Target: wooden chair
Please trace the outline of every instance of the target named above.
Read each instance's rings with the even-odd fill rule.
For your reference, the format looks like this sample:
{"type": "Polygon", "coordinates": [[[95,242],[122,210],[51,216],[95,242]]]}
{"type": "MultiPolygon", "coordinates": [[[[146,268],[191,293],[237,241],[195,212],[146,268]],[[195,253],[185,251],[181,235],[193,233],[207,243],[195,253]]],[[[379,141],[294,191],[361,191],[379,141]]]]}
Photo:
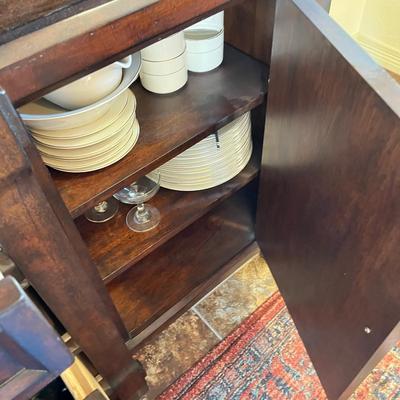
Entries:
{"type": "Polygon", "coordinates": [[[56,333],[13,277],[8,276],[0,281],[0,399],[28,399],[48,384],[73,363],[73,357],[56,333]]]}

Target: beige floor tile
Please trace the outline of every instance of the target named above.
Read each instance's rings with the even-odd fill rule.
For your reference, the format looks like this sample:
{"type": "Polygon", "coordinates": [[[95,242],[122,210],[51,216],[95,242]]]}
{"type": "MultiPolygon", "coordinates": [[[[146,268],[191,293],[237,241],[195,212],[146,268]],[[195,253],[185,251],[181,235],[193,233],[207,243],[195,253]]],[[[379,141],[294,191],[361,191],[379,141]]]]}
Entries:
{"type": "Polygon", "coordinates": [[[238,325],[270,296],[277,290],[275,282],[266,263],[262,257],[258,254],[244,266],[201,302],[195,308],[223,338],[234,329],[238,325]]]}
{"type": "Polygon", "coordinates": [[[184,372],[207,353],[219,340],[200,319],[194,312],[188,311],[172,324],[152,341],[142,348],[135,356],[144,366],[147,373],[147,382],[149,386],[149,391],[145,399],[153,399],[180,376],[184,372]]]}

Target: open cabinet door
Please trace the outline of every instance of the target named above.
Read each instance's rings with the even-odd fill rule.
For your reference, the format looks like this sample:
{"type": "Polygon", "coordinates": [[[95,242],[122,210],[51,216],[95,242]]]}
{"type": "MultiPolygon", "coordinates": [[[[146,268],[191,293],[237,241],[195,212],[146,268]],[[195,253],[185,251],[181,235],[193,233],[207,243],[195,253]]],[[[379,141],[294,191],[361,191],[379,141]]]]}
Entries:
{"type": "Polygon", "coordinates": [[[257,220],[257,239],[275,278],[327,394],[330,399],[347,398],[395,341],[400,339],[400,184],[400,86],[361,49],[329,16],[315,0],[277,0],[271,63],[267,113],[257,220]]]}

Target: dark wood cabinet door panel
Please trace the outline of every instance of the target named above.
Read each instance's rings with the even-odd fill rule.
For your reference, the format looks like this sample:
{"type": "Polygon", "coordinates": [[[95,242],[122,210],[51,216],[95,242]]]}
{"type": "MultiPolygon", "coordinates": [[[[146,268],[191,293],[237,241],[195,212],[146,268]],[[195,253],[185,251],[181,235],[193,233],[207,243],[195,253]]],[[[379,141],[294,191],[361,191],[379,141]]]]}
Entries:
{"type": "Polygon", "coordinates": [[[328,15],[314,0],[279,0],[277,4],[273,42],[266,126],[257,219],[257,239],[274,275],[329,398],[347,397],[367,374],[383,354],[385,340],[390,334],[400,336],[394,329],[400,318],[400,294],[399,289],[400,267],[400,88],[328,15]]]}

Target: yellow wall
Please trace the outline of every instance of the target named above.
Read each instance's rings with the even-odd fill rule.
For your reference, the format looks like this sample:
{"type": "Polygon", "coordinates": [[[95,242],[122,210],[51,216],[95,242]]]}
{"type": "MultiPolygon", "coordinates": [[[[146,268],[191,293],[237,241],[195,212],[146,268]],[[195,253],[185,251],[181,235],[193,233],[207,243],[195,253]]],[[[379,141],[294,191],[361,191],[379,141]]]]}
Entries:
{"type": "Polygon", "coordinates": [[[352,36],[358,33],[361,25],[361,21],[366,1],[368,0],[332,0],[331,5],[330,11],[330,15],[352,36]]]}
{"type": "Polygon", "coordinates": [[[373,58],[384,67],[400,75],[400,0],[332,0],[330,14],[349,34],[353,36],[366,51],[368,51],[373,58]]]}

